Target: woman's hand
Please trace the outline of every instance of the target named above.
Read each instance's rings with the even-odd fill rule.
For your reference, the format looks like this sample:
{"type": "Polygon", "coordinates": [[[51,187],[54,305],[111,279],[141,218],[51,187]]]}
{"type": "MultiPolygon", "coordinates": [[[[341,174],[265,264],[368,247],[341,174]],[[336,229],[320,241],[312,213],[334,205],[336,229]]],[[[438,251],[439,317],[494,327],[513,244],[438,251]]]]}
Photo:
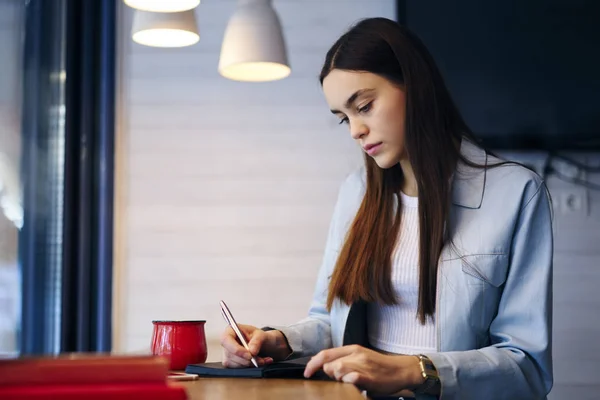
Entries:
{"type": "Polygon", "coordinates": [[[242,368],[251,366],[251,359],[254,355],[259,366],[269,364],[276,360],[282,359],[291,353],[286,340],[282,332],[274,330],[266,332],[254,326],[238,324],[240,330],[246,338],[250,352],[243,347],[238,340],[237,336],[230,326],[223,333],[221,339],[221,344],[223,348],[223,354],[222,363],[225,367],[232,368],[242,368]]]}
{"type": "Polygon", "coordinates": [[[351,345],[322,351],[312,358],[306,367],[304,376],[308,378],[318,370],[322,368],[327,375],[336,380],[354,384],[374,394],[394,394],[406,389],[414,388],[423,382],[417,357],[402,355],[386,355],[355,345],[351,345]]]}

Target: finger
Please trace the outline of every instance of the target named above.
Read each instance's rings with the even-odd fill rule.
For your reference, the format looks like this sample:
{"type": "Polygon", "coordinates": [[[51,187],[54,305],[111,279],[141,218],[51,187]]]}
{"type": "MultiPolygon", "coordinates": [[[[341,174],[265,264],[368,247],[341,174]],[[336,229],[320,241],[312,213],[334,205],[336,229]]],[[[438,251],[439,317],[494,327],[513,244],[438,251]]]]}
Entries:
{"type": "Polygon", "coordinates": [[[325,350],[320,352],[309,361],[305,369],[304,376],[307,378],[311,377],[315,372],[323,367],[326,363],[331,362],[335,360],[361,351],[362,347],[355,345],[346,346],[325,350]]]}
{"type": "MultiPolygon", "coordinates": [[[[247,360],[240,358],[236,356],[228,355],[224,355],[222,363],[225,366],[229,368],[247,368],[252,367],[252,363],[247,360]]],[[[257,357],[256,360],[259,367],[267,365],[273,363],[273,359],[269,357],[267,358],[263,358],[257,357]]]]}
{"type": "MultiPolygon", "coordinates": [[[[222,361],[228,360],[241,366],[250,367],[252,362],[248,360],[229,353],[223,348],[222,355],[222,361]]],[[[258,365],[261,366],[268,365],[274,362],[273,358],[269,357],[255,357],[258,365]]]]}
{"type": "Polygon", "coordinates": [[[252,355],[254,356],[258,355],[262,347],[263,342],[266,338],[266,334],[264,331],[260,330],[255,330],[252,334],[248,343],[248,346],[252,355]]]}
{"type": "Polygon", "coordinates": [[[221,340],[221,344],[224,349],[229,353],[245,359],[249,361],[253,356],[237,341],[237,337],[235,333],[231,327],[228,327],[222,335],[221,340]]]}
{"type": "Polygon", "coordinates": [[[323,366],[323,371],[330,377],[338,381],[348,372],[352,371],[346,371],[341,360],[337,360],[332,362],[326,363],[323,366]]]}
{"type": "MultiPolygon", "coordinates": [[[[226,358],[222,360],[222,365],[228,368],[249,368],[253,365],[245,360],[237,358],[235,360],[231,358],[226,358]]],[[[259,367],[267,365],[273,363],[273,358],[257,358],[257,363],[259,367]]]]}
{"type": "Polygon", "coordinates": [[[247,365],[243,365],[235,362],[230,359],[225,359],[222,361],[222,365],[227,368],[237,369],[244,368],[248,368],[248,366],[247,365]]]}
{"type": "Polygon", "coordinates": [[[250,325],[238,324],[238,327],[243,334],[247,337],[248,337],[252,334],[257,330],[260,330],[254,326],[250,325]]]}
{"type": "Polygon", "coordinates": [[[357,362],[355,354],[349,356],[343,357],[332,362],[327,363],[323,365],[323,370],[327,375],[336,380],[341,381],[344,376],[350,373],[360,371],[360,366],[357,362]]]}
{"type": "Polygon", "coordinates": [[[224,352],[223,360],[227,360],[232,362],[241,366],[248,367],[251,365],[251,361],[250,361],[246,359],[226,352],[224,352]]]}
{"type": "Polygon", "coordinates": [[[266,358],[260,357],[256,357],[257,363],[259,366],[263,366],[268,365],[273,363],[273,358],[269,357],[264,357],[266,358]]]}
{"type": "Polygon", "coordinates": [[[347,383],[348,383],[356,385],[360,385],[361,377],[359,373],[355,371],[348,373],[342,377],[341,381],[347,383]]]}

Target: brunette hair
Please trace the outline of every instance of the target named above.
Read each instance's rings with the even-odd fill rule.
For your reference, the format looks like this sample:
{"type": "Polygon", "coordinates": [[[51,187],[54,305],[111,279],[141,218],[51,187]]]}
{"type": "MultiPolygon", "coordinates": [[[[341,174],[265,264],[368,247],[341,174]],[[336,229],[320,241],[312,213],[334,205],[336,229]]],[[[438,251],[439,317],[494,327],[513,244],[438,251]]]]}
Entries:
{"type": "MultiPolygon", "coordinates": [[[[476,142],[454,103],[433,58],[419,38],[406,28],[391,20],[383,18],[370,18],[359,22],[337,40],[328,52],[320,76],[321,83],[333,69],[374,73],[403,88],[406,98],[405,149],[416,178],[419,197],[419,285],[418,318],[422,324],[435,313],[438,259],[447,240],[446,228],[450,213],[452,176],[459,160],[474,166],[460,154],[460,143],[463,138],[476,142]]],[[[361,300],[394,305],[398,300],[393,289],[391,279],[392,257],[397,241],[401,220],[401,202],[399,196],[403,181],[403,174],[399,163],[387,169],[379,168],[372,158],[365,154],[366,174],[366,192],[343,245],[330,281],[327,305],[330,310],[336,297],[348,304],[361,300]]]]}

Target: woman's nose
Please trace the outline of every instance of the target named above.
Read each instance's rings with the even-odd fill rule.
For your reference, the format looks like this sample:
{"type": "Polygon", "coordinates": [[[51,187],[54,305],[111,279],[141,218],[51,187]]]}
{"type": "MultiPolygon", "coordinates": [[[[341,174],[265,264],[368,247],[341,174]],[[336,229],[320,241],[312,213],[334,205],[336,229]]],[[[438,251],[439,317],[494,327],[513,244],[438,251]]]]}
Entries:
{"type": "Polygon", "coordinates": [[[368,134],[368,127],[363,123],[359,121],[355,121],[350,123],[350,129],[351,137],[356,140],[361,139],[364,135],[368,134]]]}

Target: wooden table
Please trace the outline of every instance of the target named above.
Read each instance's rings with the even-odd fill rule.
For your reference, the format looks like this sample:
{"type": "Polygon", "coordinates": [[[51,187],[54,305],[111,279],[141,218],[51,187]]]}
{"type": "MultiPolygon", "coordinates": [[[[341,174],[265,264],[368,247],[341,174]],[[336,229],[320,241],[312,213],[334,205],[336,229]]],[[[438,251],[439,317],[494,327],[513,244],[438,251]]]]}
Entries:
{"type": "Polygon", "coordinates": [[[360,392],[354,385],[337,382],[295,379],[260,379],[238,378],[199,378],[198,380],[178,383],[186,388],[190,400],[203,400],[242,399],[246,400],[259,399],[287,399],[291,400],[300,399],[309,399],[314,400],[323,399],[334,400],[338,399],[351,400],[365,400],[360,392]]]}

